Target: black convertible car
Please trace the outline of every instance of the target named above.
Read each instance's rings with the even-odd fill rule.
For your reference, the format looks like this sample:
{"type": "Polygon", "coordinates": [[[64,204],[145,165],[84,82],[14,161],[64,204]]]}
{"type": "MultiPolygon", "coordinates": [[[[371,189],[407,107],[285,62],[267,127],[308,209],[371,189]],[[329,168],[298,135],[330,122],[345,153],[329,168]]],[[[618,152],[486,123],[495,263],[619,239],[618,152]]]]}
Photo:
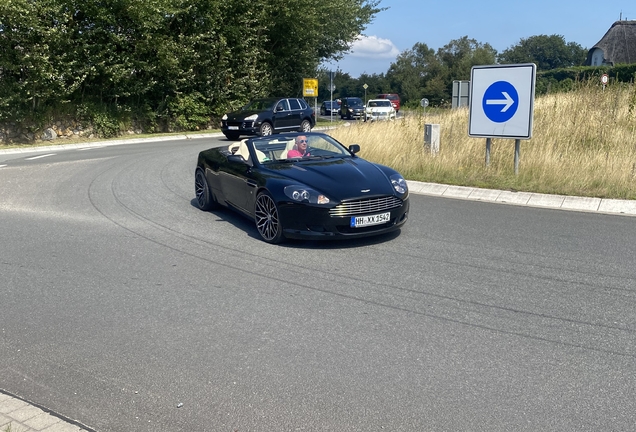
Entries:
{"type": "Polygon", "coordinates": [[[208,149],[199,153],[195,175],[195,190],[198,206],[203,210],[211,210],[223,206],[236,210],[255,221],[258,232],[264,241],[277,244],[287,238],[300,238],[311,239],[361,237],[386,233],[400,228],[407,221],[409,205],[407,184],[403,177],[393,169],[369,162],[357,156],[360,146],[355,144],[347,148],[327,134],[308,132],[251,138],[225,146],[208,149]],[[307,148],[301,156],[297,147],[307,148]]]}

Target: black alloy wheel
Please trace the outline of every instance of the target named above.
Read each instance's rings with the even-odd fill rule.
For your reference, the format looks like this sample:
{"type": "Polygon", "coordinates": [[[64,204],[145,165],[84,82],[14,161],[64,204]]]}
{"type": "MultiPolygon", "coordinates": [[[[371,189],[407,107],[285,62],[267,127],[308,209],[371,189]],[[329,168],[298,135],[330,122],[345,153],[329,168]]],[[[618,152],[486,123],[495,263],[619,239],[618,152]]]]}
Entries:
{"type": "Polygon", "coordinates": [[[257,229],[260,235],[265,242],[273,244],[278,244],[284,240],[282,229],[277,206],[273,198],[266,192],[262,192],[257,197],[255,205],[255,221],[257,229]]]}
{"type": "Polygon", "coordinates": [[[218,207],[218,205],[213,195],[210,190],[207,180],[203,171],[201,168],[197,168],[195,175],[195,193],[198,206],[201,210],[208,211],[218,207]]]}

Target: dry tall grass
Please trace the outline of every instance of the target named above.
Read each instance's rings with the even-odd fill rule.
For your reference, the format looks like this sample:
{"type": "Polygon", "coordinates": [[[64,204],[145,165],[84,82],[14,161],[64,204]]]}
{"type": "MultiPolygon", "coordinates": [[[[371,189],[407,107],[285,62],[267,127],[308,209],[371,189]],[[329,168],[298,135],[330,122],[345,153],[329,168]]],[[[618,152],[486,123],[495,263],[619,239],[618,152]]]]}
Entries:
{"type": "Polygon", "coordinates": [[[593,83],[586,83],[575,92],[542,96],[535,99],[533,139],[520,141],[519,175],[514,175],[514,153],[515,141],[510,139],[492,139],[489,167],[485,165],[485,138],[468,138],[468,109],[406,115],[404,119],[389,123],[374,123],[352,122],[351,127],[341,127],[329,133],[344,144],[360,143],[362,157],[397,169],[408,179],[449,184],[556,194],[628,199],[636,199],[636,85],[616,85],[603,89],[593,83]],[[428,123],[441,124],[440,152],[435,156],[424,150],[424,126],[428,123]]]}

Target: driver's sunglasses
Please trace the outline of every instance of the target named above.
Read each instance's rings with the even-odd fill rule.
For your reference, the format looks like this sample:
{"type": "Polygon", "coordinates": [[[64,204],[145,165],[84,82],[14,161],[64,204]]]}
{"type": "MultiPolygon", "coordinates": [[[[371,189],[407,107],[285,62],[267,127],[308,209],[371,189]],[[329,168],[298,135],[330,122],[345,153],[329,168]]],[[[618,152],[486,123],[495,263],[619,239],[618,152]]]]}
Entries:
{"type": "Polygon", "coordinates": [[[306,139],[304,140],[298,140],[299,143],[308,143],[308,140],[306,139]]]}

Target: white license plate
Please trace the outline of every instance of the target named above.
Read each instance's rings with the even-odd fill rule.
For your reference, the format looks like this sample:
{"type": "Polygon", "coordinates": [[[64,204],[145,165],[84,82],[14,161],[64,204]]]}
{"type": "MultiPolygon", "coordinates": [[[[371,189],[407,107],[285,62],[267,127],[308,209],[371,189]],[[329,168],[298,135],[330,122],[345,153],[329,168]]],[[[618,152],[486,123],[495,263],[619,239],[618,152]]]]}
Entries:
{"type": "Polygon", "coordinates": [[[237,130],[240,128],[237,126],[228,126],[228,130],[237,130]]]}
{"type": "Polygon", "coordinates": [[[367,216],[351,217],[350,224],[351,227],[359,227],[375,225],[382,224],[390,221],[390,212],[380,214],[367,216]]]}

